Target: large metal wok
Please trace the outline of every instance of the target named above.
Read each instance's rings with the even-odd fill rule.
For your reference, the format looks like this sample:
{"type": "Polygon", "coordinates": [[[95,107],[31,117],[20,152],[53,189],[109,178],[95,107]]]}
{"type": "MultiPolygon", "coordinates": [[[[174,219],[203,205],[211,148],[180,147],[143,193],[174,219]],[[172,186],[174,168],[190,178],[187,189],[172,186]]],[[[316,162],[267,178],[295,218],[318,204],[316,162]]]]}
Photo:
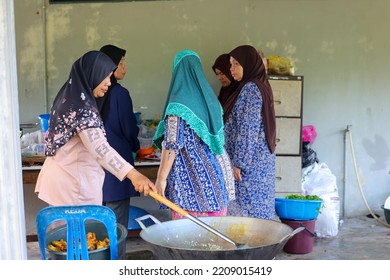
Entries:
{"type": "Polygon", "coordinates": [[[251,260],[269,260],[274,259],[277,253],[283,248],[287,241],[297,233],[303,230],[304,226],[294,230],[289,226],[279,222],[256,218],[227,216],[221,217],[203,217],[199,218],[204,222],[237,242],[248,244],[247,248],[238,248],[188,219],[173,220],[165,222],[161,222],[152,215],[146,215],[136,219],[142,229],[139,236],[144,240],[150,243],[157,259],[166,260],[172,259],[181,260],[220,259],[251,260]],[[156,224],[146,227],[142,221],[151,218],[156,224]]]}

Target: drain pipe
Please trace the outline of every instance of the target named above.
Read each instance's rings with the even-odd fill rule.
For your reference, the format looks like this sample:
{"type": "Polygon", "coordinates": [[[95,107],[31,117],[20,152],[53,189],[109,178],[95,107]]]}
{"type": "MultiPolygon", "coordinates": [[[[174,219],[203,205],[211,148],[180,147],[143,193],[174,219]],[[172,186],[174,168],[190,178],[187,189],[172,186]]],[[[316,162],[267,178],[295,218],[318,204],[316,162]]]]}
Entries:
{"type": "Polygon", "coordinates": [[[352,125],[347,125],[346,129],[344,131],[344,174],[343,185],[344,183],[342,197],[343,197],[342,204],[342,217],[345,217],[345,215],[346,209],[345,211],[346,205],[345,201],[346,195],[347,177],[347,150],[348,134],[350,133],[350,129],[352,125]]]}

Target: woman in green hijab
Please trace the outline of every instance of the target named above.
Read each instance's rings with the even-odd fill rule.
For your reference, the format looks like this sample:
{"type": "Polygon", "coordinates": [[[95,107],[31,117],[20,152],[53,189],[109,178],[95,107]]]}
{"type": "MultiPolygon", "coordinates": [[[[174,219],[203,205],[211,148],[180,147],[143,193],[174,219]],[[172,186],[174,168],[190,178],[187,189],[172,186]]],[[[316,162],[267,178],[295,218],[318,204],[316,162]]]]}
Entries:
{"type": "MultiPolygon", "coordinates": [[[[156,185],[159,193],[165,196],[170,200],[195,216],[226,216],[229,199],[233,199],[235,193],[229,193],[229,190],[234,190],[234,180],[230,161],[224,149],[224,129],[222,117],[223,113],[222,108],[214,92],[206,79],[198,54],[190,50],[183,50],[175,55],[172,70],[172,78],[162,118],[158,126],[154,139],[154,144],[162,150],[161,162],[157,178],[156,185]]],[[[172,212],[172,219],[181,218],[178,213],[172,212]]],[[[160,208],[167,209],[162,204],[160,208]]]]}

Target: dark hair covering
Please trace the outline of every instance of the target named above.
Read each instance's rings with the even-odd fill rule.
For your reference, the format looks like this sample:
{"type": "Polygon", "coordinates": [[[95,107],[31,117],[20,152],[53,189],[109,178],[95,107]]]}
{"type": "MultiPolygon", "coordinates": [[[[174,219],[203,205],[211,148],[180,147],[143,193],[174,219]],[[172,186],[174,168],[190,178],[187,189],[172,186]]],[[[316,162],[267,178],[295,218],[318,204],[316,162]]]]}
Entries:
{"type": "Polygon", "coordinates": [[[81,131],[90,128],[100,127],[104,129],[103,124],[98,111],[96,102],[92,92],[116,67],[109,57],[103,53],[98,51],[89,51],[73,63],[71,71],[68,79],[59,91],[52,105],[50,117],[50,123],[46,140],[46,156],[53,156],[58,149],[67,143],[70,139],[81,131]]]}
{"type": "Polygon", "coordinates": [[[249,45],[242,45],[232,50],[229,55],[239,62],[243,69],[243,76],[236,91],[228,100],[229,108],[228,114],[230,113],[243,86],[249,82],[254,82],[261,92],[263,101],[262,112],[263,120],[265,128],[265,134],[270,152],[274,153],[276,145],[276,122],[274,106],[273,92],[267,78],[265,67],[260,56],[255,48],[249,45]]]}
{"type": "Polygon", "coordinates": [[[234,79],[230,71],[230,55],[226,53],[222,54],[216,59],[212,68],[214,71],[214,73],[216,68],[220,70],[230,81],[234,81],[234,79]]]}
{"type": "MultiPolygon", "coordinates": [[[[110,95],[111,90],[117,83],[117,81],[114,74],[111,77],[111,85],[108,90],[106,94],[102,97],[96,98],[98,109],[103,121],[104,122],[108,113],[110,105],[110,99],[111,93],[110,95]]],[[[120,48],[113,45],[105,45],[99,50],[109,56],[116,66],[118,66],[121,60],[125,55],[126,54],[126,50],[120,48]]]]}
{"type": "MultiPolygon", "coordinates": [[[[225,112],[225,106],[229,96],[234,93],[238,86],[238,82],[234,80],[233,76],[231,75],[230,68],[230,55],[226,53],[224,53],[219,56],[215,61],[213,66],[212,67],[213,70],[216,74],[216,69],[220,70],[230,81],[231,82],[229,86],[224,87],[222,86],[219,93],[218,98],[225,112]]],[[[226,122],[227,116],[227,114],[224,114],[224,122],[226,122]]]]}

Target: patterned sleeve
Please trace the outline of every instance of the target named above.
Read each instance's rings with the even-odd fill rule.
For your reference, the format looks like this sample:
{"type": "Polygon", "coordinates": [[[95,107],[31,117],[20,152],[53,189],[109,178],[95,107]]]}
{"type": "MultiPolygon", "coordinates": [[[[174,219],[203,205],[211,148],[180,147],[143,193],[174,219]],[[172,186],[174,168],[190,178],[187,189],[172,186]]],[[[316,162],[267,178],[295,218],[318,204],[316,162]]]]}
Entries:
{"type": "Polygon", "coordinates": [[[169,115],[165,120],[165,131],[164,140],[162,144],[163,148],[167,150],[173,150],[177,152],[179,150],[184,146],[184,137],[183,133],[184,129],[184,122],[180,117],[173,115],[169,115]]]}
{"type": "Polygon", "coordinates": [[[221,167],[221,168],[225,182],[229,197],[230,202],[231,201],[235,199],[235,183],[233,169],[232,164],[228,155],[225,149],[224,148],[223,153],[224,154],[218,155],[216,155],[217,158],[221,167]]]}
{"type": "Polygon", "coordinates": [[[247,169],[246,167],[251,165],[256,149],[260,131],[262,119],[261,115],[262,101],[261,94],[257,86],[253,83],[248,83],[242,88],[236,105],[239,116],[238,119],[238,135],[236,143],[236,152],[233,161],[235,166],[236,166],[243,170],[247,169]]]}
{"type": "Polygon", "coordinates": [[[92,155],[94,155],[101,166],[120,180],[125,180],[127,173],[131,171],[134,167],[121,157],[119,153],[109,145],[106,138],[103,133],[102,129],[98,128],[90,128],[80,132],[79,135],[83,143],[92,155]]]}

